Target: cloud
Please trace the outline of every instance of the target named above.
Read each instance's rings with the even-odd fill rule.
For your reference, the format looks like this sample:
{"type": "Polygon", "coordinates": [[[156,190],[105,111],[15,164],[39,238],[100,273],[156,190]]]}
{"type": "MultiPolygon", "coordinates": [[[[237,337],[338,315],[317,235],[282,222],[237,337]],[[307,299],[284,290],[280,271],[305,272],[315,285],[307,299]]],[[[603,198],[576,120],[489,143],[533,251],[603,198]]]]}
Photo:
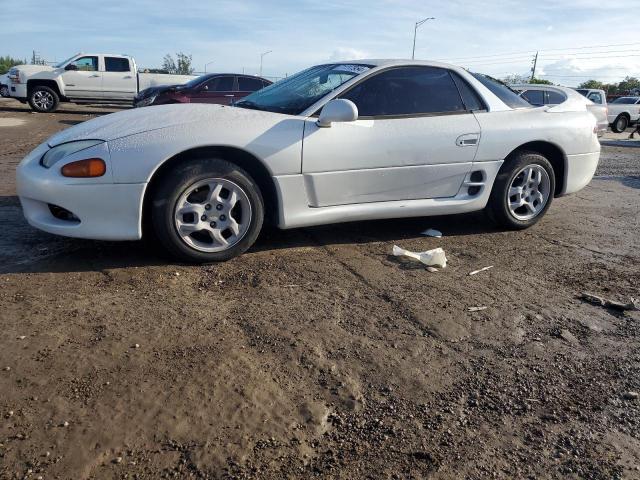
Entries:
{"type": "Polygon", "coordinates": [[[334,61],[355,60],[359,60],[372,57],[368,52],[354,48],[348,47],[339,47],[333,51],[327,60],[334,61]]]}

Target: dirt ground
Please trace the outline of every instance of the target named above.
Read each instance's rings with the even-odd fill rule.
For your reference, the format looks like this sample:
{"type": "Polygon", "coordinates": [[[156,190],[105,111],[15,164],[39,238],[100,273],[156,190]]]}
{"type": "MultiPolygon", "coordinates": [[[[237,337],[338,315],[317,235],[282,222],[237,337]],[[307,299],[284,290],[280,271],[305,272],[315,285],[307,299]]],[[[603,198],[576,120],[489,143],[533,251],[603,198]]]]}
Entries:
{"type": "Polygon", "coordinates": [[[544,221],[525,232],[506,232],[489,227],[482,214],[347,224],[289,231],[265,231],[252,251],[228,263],[200,267],[171,264],[141,243],[110,243],[66,239],[39,232],[25,224],[15,193],[14,169],[23,156],[52,133],[110,110],[96,107],[67,107],[55,114],[33,114],[14,100],[1,100],[1,125],[23,120],[20,126],[0,126],[0,439],[0,479],[158,478],[351,479],[640,479],[640,312],[620,313],[581,301],[582,291],[621,301],[640,296],[640,143],[623,142],[622,135],[607,134],[598,178],[578,194],[555,200],[544,221]],[[417,251],[442,246],[450,265],[436,274],[390,255],[393,244],[417,251]],[[430,226],[442,230],[444,238],[426,238],[419,233],[430,226]],[[486,266],[494,267],[472,277],[469,272],[486,266]]]}

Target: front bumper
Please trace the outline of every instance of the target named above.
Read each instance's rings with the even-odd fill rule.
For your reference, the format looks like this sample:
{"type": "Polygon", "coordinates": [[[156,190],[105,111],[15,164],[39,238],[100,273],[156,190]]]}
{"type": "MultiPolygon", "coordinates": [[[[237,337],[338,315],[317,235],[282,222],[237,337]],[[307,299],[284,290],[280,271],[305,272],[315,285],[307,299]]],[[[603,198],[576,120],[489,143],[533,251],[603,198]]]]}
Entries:
{"type": "Polygon", "coordinates": [[[26,84],[20,84],[10,83],[9,88],[9,93],[10,97],[25,99],[27,98],[27,88],[26,84]]]}
{"type": "Polygon", "coordinates": [[[26,157],[18,167],[16,179],[17,192],[22,206],[24,215],[30,225],[49,233],[72,237],[102,240],[139,240],[142,235],[141,228],[142,202],[146,183],[126,184],[115,184],[110,182],[110,178],[90,179],[72,179],[61,176],[59,164],[49,169],[40,166],[39,160],[49,146],[43,144],[26,157]],[[60,218],[54,214],[49,206],[60,207],[69,211],[77,218],[72,220],[60,218]]]}
{"type": "Polygon", "coordinates": [[[595,152],[591,153],[571,155],[567,155],[565,174],[565,187],[562,194],[568,194],[576,192],[580,190],[589,184],[594,175],[598,165],[600,156],[600,152],[595,152]]]}

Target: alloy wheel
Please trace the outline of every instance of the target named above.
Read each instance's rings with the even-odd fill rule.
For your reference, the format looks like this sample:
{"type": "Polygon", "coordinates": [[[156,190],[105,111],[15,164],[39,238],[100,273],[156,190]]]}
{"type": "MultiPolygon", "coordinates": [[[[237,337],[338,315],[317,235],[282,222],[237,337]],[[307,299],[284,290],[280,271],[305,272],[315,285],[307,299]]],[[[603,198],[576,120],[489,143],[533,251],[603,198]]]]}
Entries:
{"type": "Polygon", "coordinates": [[[229,180],[221,178],[207,178],[191,185],[181,194],[175,206],[174,213],[175,227],[182,241],[191,247],[202,252],[219,252],[229,249],[238,243],[248,231],[251,222],[252,212],[249,198],[245,191],[237,184],[229,180]]]}
{"type": "Polygon", "coordinates": [[[45,111],[51,109],[55,102],[53,96],[50,92],[40,90],[35,92],[33,96],[33,103],[40,109],[45,111]]]}
{"type": "Polygon", "coordinates": [[[531,164],[522,169],[514,176],[509,189],[507,201],[510,214],[519,221],[527,221],[536,217],[539,213],[543,211],[550,197],[550,180],[549,175],[545,168],[540,165],[535,164],[531,164]]]}

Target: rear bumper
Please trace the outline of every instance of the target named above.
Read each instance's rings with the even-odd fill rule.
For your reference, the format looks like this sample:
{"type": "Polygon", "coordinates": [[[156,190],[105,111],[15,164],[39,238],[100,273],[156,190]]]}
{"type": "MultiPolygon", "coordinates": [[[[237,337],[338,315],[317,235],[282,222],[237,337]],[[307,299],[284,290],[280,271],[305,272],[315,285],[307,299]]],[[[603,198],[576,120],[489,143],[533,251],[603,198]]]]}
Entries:
{"type": "Polygon", "coordinates": [[[594,152],[585,154],[567,155],[565,174],[565,186],[561,194],[564,195],[576,192],[580,190],[589,184],[594,175],[598,165],[600,156],[600,152],[594,152]]]}

